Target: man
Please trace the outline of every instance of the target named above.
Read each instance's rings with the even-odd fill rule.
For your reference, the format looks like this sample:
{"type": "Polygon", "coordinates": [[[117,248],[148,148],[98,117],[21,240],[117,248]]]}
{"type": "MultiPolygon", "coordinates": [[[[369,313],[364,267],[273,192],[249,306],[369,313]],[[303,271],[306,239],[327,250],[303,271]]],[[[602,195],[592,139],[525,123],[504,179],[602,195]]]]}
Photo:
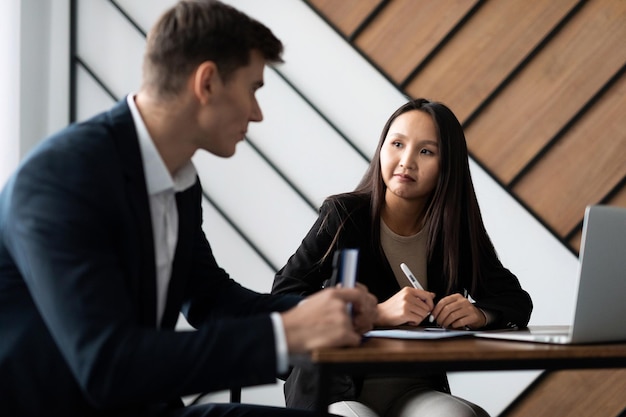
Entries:
{"type": "Polygon", "coordinates": [[[53,135],[26,158],[0,194],[0,414],[44,416],[138,416],[309,415],[302,411],[229,404],[182,407],[180,396],[212,390],[269,383],[288,369],[288,354],[305,352],[317,347],[357,345],[363,332],[372,328],[376,300],[363,287],[325,290],[301,303],[301,298],[258,294],[239,286],[217,265],[201,227],[201,187],[190,159],[198,148],[226,158],[234,154],[237,143],[244,138],[249,122],[263,120],[254,92],[262,86],[265,62],[280,62],[282,45],[266,27],[228,6],[211,0],[181,1],[163,15],[148,36],[141,89],[102,114],[53,135]],[[173,331],[180,310],[197,332],[173,331]],[[353,317],[347,315],[346,303],[353,303],[353,317]]]}

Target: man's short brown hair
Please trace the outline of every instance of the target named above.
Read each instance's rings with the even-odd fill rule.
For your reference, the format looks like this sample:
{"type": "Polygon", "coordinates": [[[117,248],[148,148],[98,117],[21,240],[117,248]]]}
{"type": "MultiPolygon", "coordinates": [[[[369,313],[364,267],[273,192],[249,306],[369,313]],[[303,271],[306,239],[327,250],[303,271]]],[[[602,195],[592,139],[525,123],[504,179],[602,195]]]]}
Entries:
{"type": "Polygon", "coordinates": [[[143,67],[144,83],[162,96],[174,95],[181,91],[188,77],[197,66],[206,61],[212,61],[216,63],[220,75],[225,82],[240,67],[248,65],[251,51],[256,49],[262,53],[267,62],[272,63],[282,62],[283,44],[267,27],[234,8],[215,0],[181,0],[161,16],[148,35],[143,67]]]}

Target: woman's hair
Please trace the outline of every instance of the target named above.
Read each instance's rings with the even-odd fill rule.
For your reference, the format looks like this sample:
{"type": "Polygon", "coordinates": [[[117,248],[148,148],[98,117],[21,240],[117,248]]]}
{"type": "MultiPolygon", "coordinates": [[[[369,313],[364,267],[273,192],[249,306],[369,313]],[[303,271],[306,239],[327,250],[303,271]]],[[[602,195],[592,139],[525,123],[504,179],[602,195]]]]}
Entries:
{"type": "Polygon", "coordinates": [[[261,52],[266,61],[272,63],[282,62],[283,44],[267,27],[232,7],[215,0],[181,0],[163,14],[148,35],[143,67],[144,83],[163,97],[175,95],[182,89],[192,71],[203,62],[212,61],[216,63],[220,75],[226,82],[238,68],[248,65],[250,61],[250,53],[253,49],[261,52]]]}
{"type": "Polygon", "coordinates": [[[460,274],[471,279],[471,291],[475,293],[480,277],[480,272],[485,263],[497,258],[494,248],[485,230],[470,174],[466,141],[462,127],[453,112],[444,104],[420,98],[408,102],[396,110],[387,121],[381,133],[376,151],[364,175],[353,194],[368,195],[371,203],[371,225],[373,241],[378,243],[378,249],[382,252],[380,245],[380,218],[385,199],[386,186],[381,175],[380,152],[391,125],[398,116],[409,111],[421,111],[431,116],[434,122],[439,142],[440,162],[439,178],[427,205],[425,213],[425,225],[429,233],[427,247],[429,264],[435,259],[442,259],[441,271],[447,284],[448,293],[460,289],[460,274]]]}

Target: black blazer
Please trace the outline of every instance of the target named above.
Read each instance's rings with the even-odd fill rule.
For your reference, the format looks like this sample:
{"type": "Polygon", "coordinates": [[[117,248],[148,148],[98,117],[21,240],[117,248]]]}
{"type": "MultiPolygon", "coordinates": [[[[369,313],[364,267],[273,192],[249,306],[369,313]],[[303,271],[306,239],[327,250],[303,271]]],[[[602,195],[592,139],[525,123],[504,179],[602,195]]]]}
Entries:
{"type": "MultiPolygon", "coordinates": [[[[364,284],[382,303],[399,291],[400,287],[386,258],[379,249],[379,242],[372,240],[370,201],[368,197],[351,194],[345,194],[335,199],[327,199],[321,207],[319,217],[288,262],[275,276],[272,293],[308,295],[321,289],[322,283],[332,275],[332,257],[334,250],[342,248],[359,248],[358,271],[358,281],[364,284]],[[335,241],[335,235],[341,226],[342,230],[335,241]]],[[[527,326],[533,306],[530,297],[521,287],[517,278],[496,259],[488,259],[483,270],[483,283],[472,296],[476,301],[476,306],[487,309],[495,314],[495,321],[488,326],[492,328],[502,327],[527,326]]],[[[289,377],[284,387],[288,405],[307,407],[313,401],[312,388],[307,385],[308,376],[302,376],[303,370],[297,369],[289,377]]],[[[446,294],[441,265],[441,257],[436,254],[428,264],[428,290],[436,293],[435,303],[446,294]]],[[[332,401],[349,398],[359,392],[358,381],[355,389],[348,389],[344,379],[334,391],[332,401]]],[[[445,376],[433,374],[433,389],[449,392],[445,376]]],[[[469,276],[463,274],[460,278],[461,287],[455,292],[462,292],[464,288],[471,288],[469,276]]]]}
{"type": "Polygon", "coordinates": [[[275,382],[276,354],[269,312],[287,310],[301,299],[257,294],[238,285],[218,266],[202,230],[201,189],[200,182],[176,196],[179,218],[179,234],[167,302],[160,329],[156,325],[156,296],[154,248],[148,198],[138,141],[128,105],[124,99],[109,111],[82,123],[73,125],[43,142],[23,163],[0,194],[0,414],[42,416],[145,415],[169,402],[180,404],[178,397],[200,392],[275,382]],[[177,332],[173,330],[181,309],[197,332],[177,332]]]}

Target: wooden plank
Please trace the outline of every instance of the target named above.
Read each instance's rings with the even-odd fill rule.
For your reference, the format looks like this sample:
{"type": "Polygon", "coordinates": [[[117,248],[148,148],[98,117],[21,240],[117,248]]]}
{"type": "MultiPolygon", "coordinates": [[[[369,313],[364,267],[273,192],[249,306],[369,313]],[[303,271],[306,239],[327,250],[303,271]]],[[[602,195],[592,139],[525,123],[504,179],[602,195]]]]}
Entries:
{"type": "Polygon", "coordinates": [[[406,90],[412,97],[426,97],[447,103],[453,108],[458,118],[462,121],[467,118],[533,49],[568,12],[575,4],[576,0],[538,2],[526,1],[498,1],[486,2],[454,37],[420,72],[413,81],[407,85],[406,90]]]}
{"type": "Polygon", "coordinates": [[[324,16],[341,32],[348,38],[378,5],[382,0],[343,0],[339,1],[335,0],[306,0],[310,5],[317,9],[320,14],[324,16]]]}
{"type": "Polygon", "coordinates": [[[606,204],[613,206],[626,208],[626,186],[623,186],[611,199],[606,202],[606,204]]]}
{"type": "MultiPolygon", "coordinates": [[[[626,1],[599,0],[586,2],[583,8],[558,35],[466,130],[470,151],[504,182],[508,183],[542,148],[584,104],[626,61],[626,49],[623,44],[626,37],[626,1]]],[[[602,138],[602,130],[591,137],[602,138]]],[[[569,217],[564,223],[572,225],[569,217]]]]}
{"type": "Polygon", "coordinates": [[[578,232],[570,239],[568,243],[570,247],[575,253],[579,254],[580,252],[581,241],[582,235],[582,230],[583,229],[579,228],[578,232]]]}
{"type": "Polygon", "coordinates": [[[624,117],[626,106],[626,75],[620,79],[572,129],[518,182],[513,191],[562,236],[566,235],[581,221],[586,206],[601,201],[626,175],[626,117],[624,117]]]}
{"type": "Polygon", "coordinates": [[[500,415],[504,417],[520,417],[524,416],[543,417],[558,417],[562,416],[573,417],[615,417],[626,408],[626,398],[623,394],[626,390],[626,369],[618,370],[573,370],[553,372],[543,377],[536,386],[509,411],[500,415]]]}
{"type": "Polygon", "coordinates": [[[396,0],[391,2],[356,40],[356,45],[394,80],[400,84],[422,60],[472,7],[476,1],[460,0],[434,1],[429,0],[396,0]]]}

